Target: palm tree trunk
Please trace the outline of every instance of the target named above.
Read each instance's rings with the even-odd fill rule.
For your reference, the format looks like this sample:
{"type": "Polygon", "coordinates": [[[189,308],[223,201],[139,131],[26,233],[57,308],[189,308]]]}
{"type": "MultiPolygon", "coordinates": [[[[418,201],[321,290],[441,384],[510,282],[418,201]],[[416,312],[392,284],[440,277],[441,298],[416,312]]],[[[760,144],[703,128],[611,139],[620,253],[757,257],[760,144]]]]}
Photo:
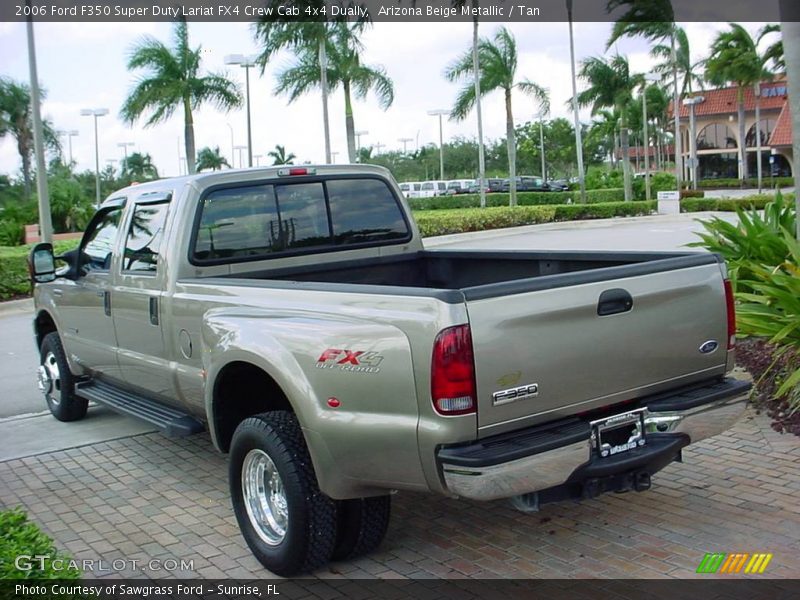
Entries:
{"type": "Polygon", "coordinates": [[[505,89],[505,103],[507,122],[506,121],[507,133],[507,149],[509,168],[509,206],[517,206],[516,183],[516,147],[511,97],[511,89],[505,89]]]}
{"type": "Polygon", "coordinates": [[[319,43],[320,82],[322,93],[323,115],[324,138],[325,148],[325,158],[326,164],[331,164],[331,149],[328,104],[327,56],[326,47],[326,41],[323,37],[319,43]]]}
{"type": "Polygon", "coordinates": [[[632,200],[632,188],[629,155],[629,135],[626,122],[623,120],[620,129],[620,141],[622,153],[623,178],[624,182],[624,199],[626,202],[632,200]]]}
{"type": "MultiPolygon", "coordinates": [[[[792,172],[796,184],[800,179],[800,19],[798,15],[800,9],[794,0],[781,0],[780,6],[781,16],[781,30],[784,48],[787,78],[790,91],[788,98],[793,134],[793,149],[792,172]]],[[[800,193],[795,193],[796,214],[800,216],[800,193]]],[[[796,218],[796,237],[800,241],[800,218],[796,218]]],[[[797,184],[796,190],[800,188],[797,184]]]]}
{"type": "Polygon", "coordinates": [[[343,81],[343,87],[345,103],[345,116],[347,143],[349,162],[353,163],[357,162],[356,151],[356,147],[354,127],[354,120],[351,96],[350,81],[343,81]]]}
{"type": "Polygon", "coordinates": [[[675,24],[673,24],[672,30],[670,35],[671,51],[671,57],[673,73],[673,104],[674,126],[674,149],[675,167],[676,185],[677,189],[681,189],[683,176],[682,167],[682,141],[680,133],[680,98],[678,78],[678,71],[677,56],[675,40],[675,24]]]}
{"type": "MultiPolygon", "coordinates": [[[[478,48],[479,39],[478,30],[479,26],[477,14],[473,19],[473,45],[472,49],[473,59],[474,84],[476,104],[477,123],[478,131],[478,157],[479,161],[478,170],[478,183],[480,198],[480,207],[486,208],[485,173],[485,157],[483,137],[481,102],[480,77],[480,70],[478,48]]],[[[478,7],[478,0],[472,0],[473,9],[478,7]]]]}
{"type": "Polygon", "coordinates": [[[746,157],[745,122],[744,91],[743,87],[739,86],[737,92],[737,113],[739,145],[739,177],[743,187],[747,177],[748,171],[746,157]]]}
{"type": "Polygon", "coordinates": [[[195,164],[195,143],[193,125],[193,116],[190,101],[188,98],[184,98],[185,128],[185,144],[187,167],[187,173],[192,174],[196,173],[195,164]]]}
{"type": "Polygon", "coordinates": [[[32,188],[31,163],[31,153],[29,148],[28,148],[20,141],[18,144],[18,150],[21,157],[22,165],[24,188],[24,198],[27,200],[31,198],[32,188]]]}

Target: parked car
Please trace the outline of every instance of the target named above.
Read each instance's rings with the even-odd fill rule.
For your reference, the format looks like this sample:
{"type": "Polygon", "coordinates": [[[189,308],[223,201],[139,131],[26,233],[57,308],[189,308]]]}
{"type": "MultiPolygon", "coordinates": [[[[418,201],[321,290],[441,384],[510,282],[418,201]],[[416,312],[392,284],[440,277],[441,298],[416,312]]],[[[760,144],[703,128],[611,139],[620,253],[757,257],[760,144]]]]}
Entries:
{"type": "MultiPolygon", "coordinates": [[[[516,189],[518,192],[537,191],[549,191],[549,189],[540,177],[528,176],[516,176],[516,189]]],[[[505,178],[503,185],[503,191],[507,193],[510,189],[510,180],[505,178]]]]}
{"type": "Polygon", "coordinates": [[[469,187],[476,182],[473,180],[465,180],[452,180],[447,182],[447,189],[446,191],[447,195],[453,195],[464,194],[469,193],[469,187]]]}
{"type": "Polygon", "coordinates": [[[417,182],[405,182],[398,185],[406,198],[417,198],[421,197],[421,183],[417,182]]]}
{"type": "Polygon", "coordinates": [[[420,197],[427,198],[445,195],[447,190],[447,182],[443,181],[424,181],[426,182],[421,182],[420,197]]]}
{"type": "MultiPolygon", "coordinates": [[[[111,194],[91,220],[78,248],[61,257],[67,265],[57,270],[51,243],[34,245],[29,258],[34,300],[33,332],[39,353],[38,384],[52,415],[61,422],[81,420],[91,402],[143,419],[171,436],[208,432],[216,448],[230,455],[227,466],[233,510],[245,541],[260,562],[278,575],[289,576],[375,550],[387,532],[392,493],[403,490],[486,501],[509,497],[515,507],[531,512],[546,503],[651,487],[651,476],[674,461],[686,460],[683,471],[708,465],[683,449],[729,428],[743,412],[751,384],[726,376],[734,365],[735,326],[734,301],[724,262],[717,254],[680,252],[426,250],[407,203],[387,169],[369,165],[301,166],[204,173],[134,185],[111,194]]],[[[193,445],[181,445],[175,452],[192,452],[193,445]]],[[[625,495],[614,501],[624,513],[625,495]]]]}
{"type": "Polygon", "coordinates": [[[545,183],[549,191],[569,191],[570,187],[569,182],[563,179],[557,180],[550,180],[545,183]]]}
{"type": "MultiPolygon", "coordinates": [[[[503,192],[503,184],[504,180],[499,178],[490,178],[484,180],[485,187],[486,193],[503,192]]],[[[480,190],[477,179],[469,186],[469,193],[479,193],[480,190]]]]}

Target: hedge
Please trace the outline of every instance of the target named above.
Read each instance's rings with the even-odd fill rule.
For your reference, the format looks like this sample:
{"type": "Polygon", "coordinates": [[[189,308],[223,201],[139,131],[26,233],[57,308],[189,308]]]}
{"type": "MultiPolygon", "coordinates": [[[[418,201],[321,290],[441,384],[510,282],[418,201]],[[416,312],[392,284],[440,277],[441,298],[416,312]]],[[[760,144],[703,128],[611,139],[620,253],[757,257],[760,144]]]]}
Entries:
{"type": "MultiPolygon", "coordinates": [[[[757,178],[747,178],[743,187],[739,178],[722,178],[720,179],[706,179],[698,181],[698,187],[709,189],[722,188],[757,188],[757,178]]],[[[777,177],[773,178],[765,175],[762,178],[762,187],[773,188],[776,186],[783,187],[789,187],[794,185],[794,178],[790,177],[777,177]]]]}
{"type": "Polygon", "coordinates": [[[621,216],[647,215],[656,210],[657,201],[646,202],[642,201],[628,202],[584,204],[569,204],[541,206],[493,207],[483,209],[475,208],[417,211],[414,216],[423,237],[427,237],[458,233],[578,219],[597,219],[621,216]]]}
{"type": "MultiPolygon", "coordinates": [[[[428,210],[476,208],[480,207],[480,197],[477,193],[452,196],[443,196],[431,198],[413,198],[408,201],[413,210],[428,210]]],[[[524,206],[558,205],[580,202],[580,193],[576,191],[566,192],[518,192],[517,196],[518,206],[524,206]]],[[[601,203],[614,202],[622,200],[624,193],[623,189],[612,188],[587,191],[587,203],[601,203]]],[[[509,193],[492,193],[486,195],[487,207],[509,207],[509,193]]]]}
{"type": "MultiPolygon", "coordinates": [[[[30,281],[27,264],[27,258],[32,246],[16,246],[14,247],[0,247],[0,300],[7,300],[18,297],[30,295],[30,281]]],[[[56,255],[72,249],[78,244],[79,240],[58,241],[54,245],[56,255]]]]}
{"type": "MultiPolygon", "coordinates": [[[[717,211],[731,212],[735,212],[736,207],[762,209],[766,206],[765,205],[775,199],[775,194],[757,194],[740,198],[714,198],[692,199],[682,199],[680,203],[681,208],[681,212],[717,211]]],[[[784,194],[784,198],[789,202],[793,202],[794,194],[784,194]]]]}
{"type": "Polygon", "coordinates": [[[52,539],[47,536],[33,523],[28,520],[26,514],[19,508],[11,510],[0,511],[0,580],[15,579],[27,579],[33,583],[43,579],[78,579],[81,574],[77,568],[69,564],[70,558],[55,549],[52,539]],[[28,560],[21,566],[30,568],[18,569],[16,563],[18,557],[40,557],[44,555],[48,558],[41,560],[35,558],[28,560]],[[56,569],[54,563],[59,560],[63,567],[56,569]]]}

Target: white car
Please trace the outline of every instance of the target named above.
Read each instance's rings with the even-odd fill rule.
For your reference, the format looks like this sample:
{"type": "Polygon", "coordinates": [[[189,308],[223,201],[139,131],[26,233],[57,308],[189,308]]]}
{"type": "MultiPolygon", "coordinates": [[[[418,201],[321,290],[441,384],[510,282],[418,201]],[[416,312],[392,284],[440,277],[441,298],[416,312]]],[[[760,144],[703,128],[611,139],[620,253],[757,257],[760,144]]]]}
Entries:
{"type": "Polygon", "coordinates": [[[422,182],[420,192],[420,197],[427,198],[446,195],[447,182],[443,181],[425,181],[427,182],[422,182]]]}
{"type": "Polygon", "coordinates": [[[404,182],[399,184],[401,190],[406,198],[417,198],[421,197],[421,182],[404,182]]]}

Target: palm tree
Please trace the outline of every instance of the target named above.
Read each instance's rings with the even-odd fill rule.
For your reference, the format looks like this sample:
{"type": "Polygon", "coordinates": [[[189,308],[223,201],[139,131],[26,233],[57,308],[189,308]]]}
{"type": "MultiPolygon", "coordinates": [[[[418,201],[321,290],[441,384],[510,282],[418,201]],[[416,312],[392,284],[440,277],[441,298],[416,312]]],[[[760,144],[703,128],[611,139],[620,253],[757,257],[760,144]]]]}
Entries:
{"type": "MultiPolygon", "coordinates": [[[[358,98],[364,98],[371,89],[376,93],[381,109],[386,110],[394,100],[394,85],[382,66],[362,65],[359,53],[362,47],[351,24],[340,22],[334,24],[327,45],[327,73],[328,91],[334,90],[341,85],[344,94],[345,108],[345,120],[349,162],[356,163],[356,146],[352,99],[353,93],[358,98]]],[[[276,94],[288,94],[290,103],[302,95],[321,85],[319,53],[315,48],[303,47],[298,50],[296,63],[278,72],[276,94]]]]}
{"type": "Polygon", "coordinates": [[[196,166],[198,172],[209,169],[214,171],[221,170],[223,166],[231,167],[230,165],[224,156],[221,155],[219,146],[214,147],[216,148],[206,147],[202,148],[198,153],[196,166]]]}
{"type": "Polygon", "coordinates": [[[296,158],[295,153],[286,153],[285,147],[281,145],[276,145],[274,150],[267,152],[267,155],[273,159],[273,165],[291,165],[296,158]]]}
{"type": "Polygon", "coordinates": [[[740,164],[739,177],[743,182],[748,176],[748,167],[746,158],[745,120],[744,93],[745,89],[771,75],[764,66],[769,59],[759,55],[756,42],[743,26],[731,22],[729,30],[720,32],[714,40],[710,49],[710,54],[705,63],[705,77],[711,83],[719,86],[731,83],[737,86],[737,107],[739,163],[740,164]]]}
{"type": "Polygon", "coordinates": [[[121,115],[126,122],[132,124],[146,113],[151,113],[144,126],[153,126],[170,118],[177,108],[182,108],[185,125],[185,144],[188,172],[195,173],[194,111],[207,101],[226,112],[242,105],[242,95],[238,85],[221,73],[200,75],[201,47],[193,49],[189,47],[188,30],[185,20],[175,24],[173,48],[169,48],[160,41],[150,36],[145,36],[132,48],[127,66],[129,70],[146,69],[148,74],[141,78],[130,92],[122,108],[121,115]]]}
{"type": "MultiPolygon", "coordinates": [[[[328,111],[328,70],[327,41],[336,26],[336,20],[309,21],[297,20],[290,16],[280,17],[269,16],[255,24],[255,41],[261,45],[262,49],[257,61],[260,65],[262,74],[270,58],[281,49],[288,49],[299,53],[305,50],[318,52],[319,76],[319,83],[322,94],[324,138],[326,163],[331,164],[330,129],[328,111]]],[[[302,11],[307,8],[319,10],[327,6],[325,0],[297,0],[286,4],[298,4],[302,11]]],[[[363,30],[367,22],[360,20],[353,23],[354,34],[363,30]]],[[[344,16],[338,20],[347,20],[344,16]]]]}
{"type": "Polygon", "coordinates": [[[582,106],[591,106],[593,115],[599,114],[602,109],[609,108],[616,110],[619,114],[619,127],[620,143],[623,159],[623,173],[626,201],[632,200],[632,186],[630,170],[627,116],[633,97],[633,91],[641,82],[642,76],[631,75],[628,58],[617,55],[608,60],[597,57],[588,58],[582,62],[580,77],[588,83],[589,87],[578,95],[578,103],[582,106]]]}
{"type": "MultiPolygon", "coordinates": [[[[676,51],[675,56],[679,81],[679,95],[682,97],[693,92],[695,88],[703,89],[703,78],[698,73],[702,70],[703,60],[692,62],[689,41],[685,29],[678,26],[675,30],[676,51]]],[[[673,65],[671,46],[664,44],[656,44],[650,51],[651,56],[662,61],[654,67],[653,71],[661,75],[663,82],[676,71],[673,65]]]]}
{"type": "MultiPolygon", "coordinates": [[[[18,152],[21,158],[24,186],[24,198],[31,198],[32,188],[32,162],[34,146],[30,88],[25,83],[18,83],[10,79],[2,77],[0,81],[0,138],[10,135],[16,140],[18,152]]],[[[43,120],[43,132],[46,145],[52,150],[60,152],[60,145],[57,134],[49,120],[43,120]]],[[[44,89],[40,88],[40,97],[44,98],[45,93],[44,89]]]]}
{"type": "Polygon", "coordinates": [[[126,178],[132,181],[145,181],[157,179],[159,177],[157,169],[153,163],[150,154],[146,153],[134,152],[122,161],[121,171],[122,177],[126,178]]]}
{"type": "Polygon", "coordinates": [[[595,116],[600,117],[592,121],[589,131],[588,138],[602,144],[603,147],[609,149],[611,168],[616,170],[617,156],[617,133],[619,118],[619,112],[615,109],[610,110],[604,109],[597,112],[595,116]]]}
{"type": "Polygon", "coordinates": [[[682,175],[682,154],[680,130],[680,116],[679,109],[681,102],[678,79],[678,61],[676,45],[677,26],[671,0],[607,0],[607,9],[609,13],[619,8],[627,8],[626,12],[615,22],[611,36],[607,43],[607,49],[621,37],[643,37],[652,42],[660,40],[669,40],[672,71],[673,99],[673,111],[675,138],[675,171],[677,187],[681,187],[682,175]]]}
{"type": "MultiPolygon", "coordinates": [[[[517,53],[515,39],[505,27],[501,27],[496,33],[493,40],[481,39],[478,44],[478,52],[481,68],[479,76],[481,96],[499,89],[504,91],[506,114],[507,142],[510,182],[510,206],[516,205],[516,146],[512,104],[512,90],[516,88],[535,98],[539,106],[540,111],[545,113],[549,111],[548,93],[546,89],[527,79],[516,83],[517,53]]],[[[468,80],[459,93],[451,113],[451,119],[463,120],[475,105],[476,93],[473,84],[474,65],[472,53],[468,50],[447,68],[445,74],[446,78],[451,81],[468,80]]]]}

